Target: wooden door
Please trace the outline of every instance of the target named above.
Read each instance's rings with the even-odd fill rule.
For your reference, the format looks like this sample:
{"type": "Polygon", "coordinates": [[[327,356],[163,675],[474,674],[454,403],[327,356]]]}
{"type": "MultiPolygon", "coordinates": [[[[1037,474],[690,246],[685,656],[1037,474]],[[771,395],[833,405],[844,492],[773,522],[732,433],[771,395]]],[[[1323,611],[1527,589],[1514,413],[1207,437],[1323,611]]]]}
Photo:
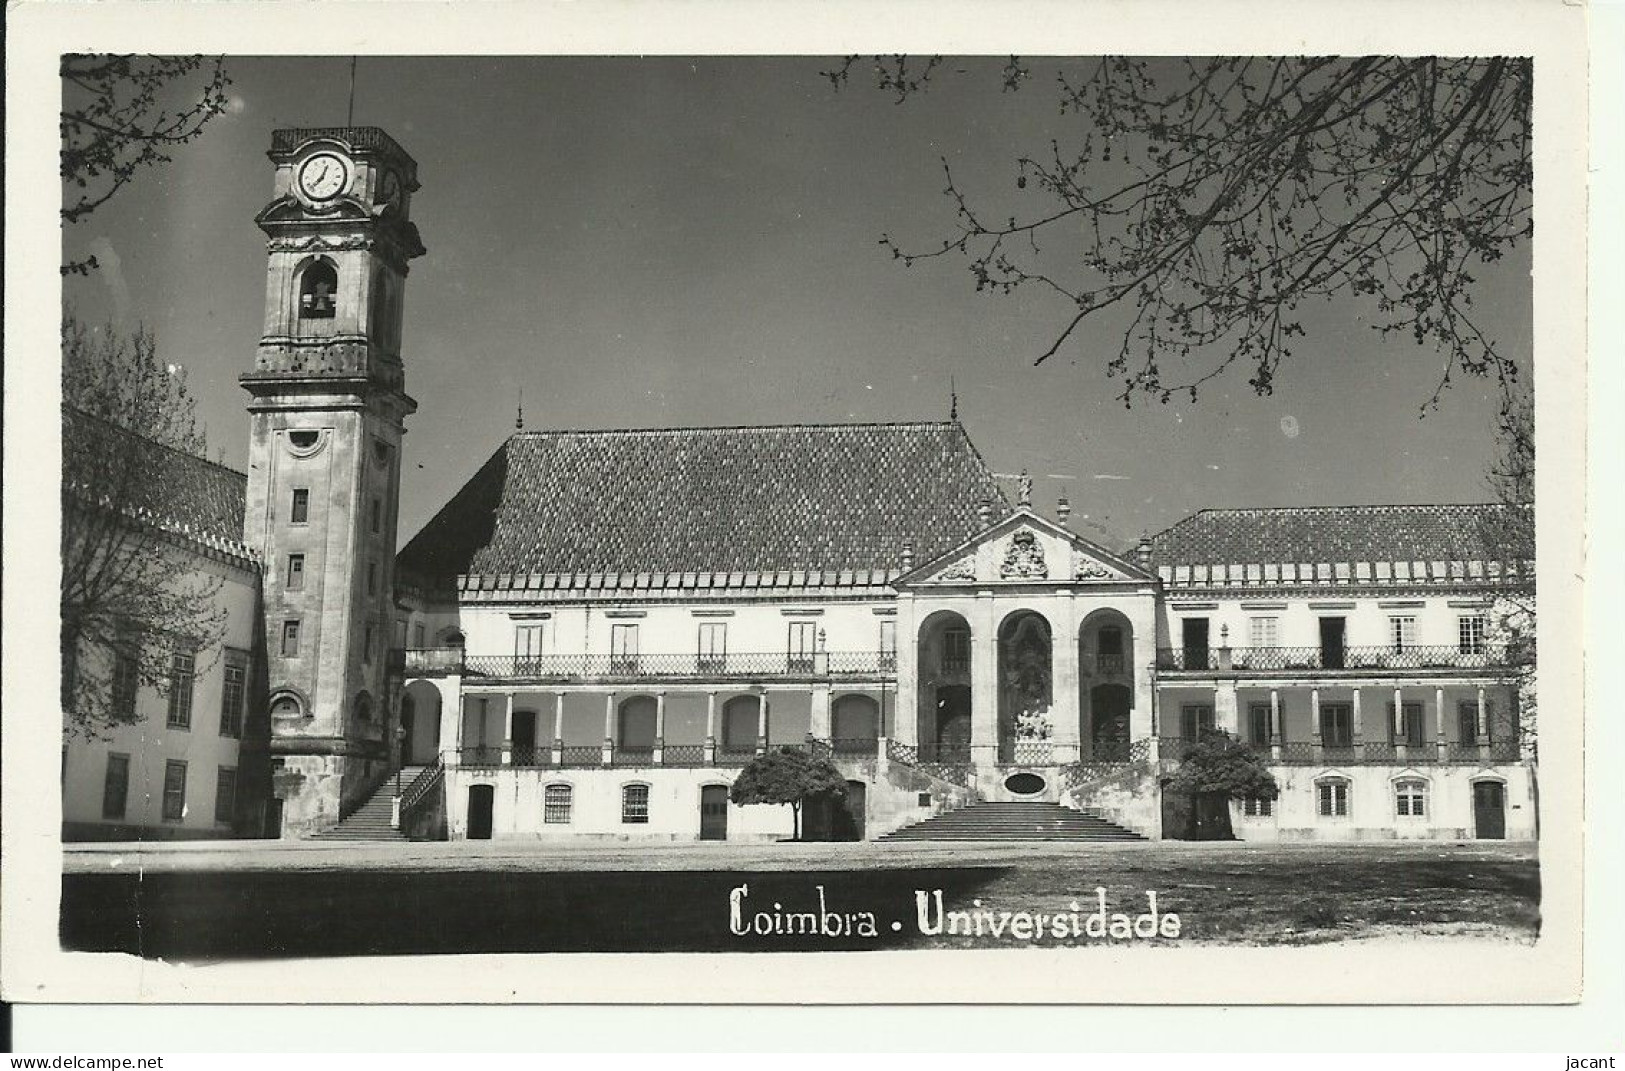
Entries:
{"type": "Polygon", "coordinates": [[[1473,784],[1474,818],[1477,839],[1505,839],[1504,789],[1502,783],[1491,781],[1480,781],[1473,784]]]}
{"type": "Polygon", "coordinates": [[[700,840],[725,841],[727,837],[728,787],[717,785],[708,785],[701,788],[700,805],[700,840]]]}
{"type": "Polygon", "coordinates": [[[480,840],[491,839],[493,823],[494,785],[470,785],[468,793],[467,838],[471,840],[480,840]]]}

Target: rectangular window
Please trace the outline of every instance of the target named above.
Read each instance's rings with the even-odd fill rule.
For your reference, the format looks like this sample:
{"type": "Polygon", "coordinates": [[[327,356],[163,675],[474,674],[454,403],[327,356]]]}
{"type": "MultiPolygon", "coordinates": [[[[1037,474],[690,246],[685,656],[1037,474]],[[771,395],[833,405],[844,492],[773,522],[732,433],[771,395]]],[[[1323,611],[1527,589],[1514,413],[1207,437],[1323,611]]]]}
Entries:
{"type": "Polygon", "coordinates": [[[397,649],[406,647],[407,633],[407,622],[403,619],[398,619],[395,623],[395,629],[394,644],[397,649]]]}
{"type": "Polygon", "coordinates": [[[1390,635],[1391,649],[1395,652],[1401,652],[1416,646],[1416,618],[1410,615],[1390,616],[1390,635]]]}
{"type": "Polygon", "coordinates": [[[363,662],[368,665],[373,661],[375,652],[376,626],[369,622],[364,627],[363,662]]]}
{"type": "Polygon", "coordinates": [[[129,719],[134,719],[139,684],[138,661],[134,655],[126,652],[115,653],[111,682],[111,704],[113,713],[129,719]]]}
{"type": "Polygon", "coordinates": [[[896,621],[892,619],[882,619],[880,623],[879,648],[880,664],[881,670],[891,670],[896,668],[897,637],[896,628],[896,621]]]}
{"type": "Polygon", "coordinates": [[[1320,730],[1323,746],[1328,747],[1343,748],[1352,747],[1352,705],[1344,703],[1322,703],[1320,710],[1320,730]]]}
{"type": "Polygon", "coordinates": [[[305,488],[295,488],[292,492],[292,501],[290,515],[290,522],[296,524],[303,524],[308,522],[309,514],[309,490],[305,488]]]}
{"type": "Polygon", "coordinates": [[[369,562],[367,568],[367,580],[366,585],[368,596],[377,595],[378,568],[376,562],[369,562]]]}
{"type": "Polygon", "coordinates": [[[623,792],[622,823],[627,824],[646,824],[649,820],[649,785],[638,784],[625,786],[623,792]]]}
{"type": "Polygon", "coordinates": [[[970,635],[968,629],[958,628],[948,628],[942,634],[943,643],[942,652],[941,671],[945,673],[956,673],[968,671],[970,661],[970,635]]]}
{"type": "Polygon", "coordinates": [[[698,627],[698,671],[703,672],[720,672],[726,667],[727,626],[725,622],[701,622],[698,627]]]}
{"type": "Polygon", "coordinates": [[[1485,647],[1486,618],[1482,615],[1464,615],[1458,618],[1459,647],[1460,653],[1477,655],[1484,653],[1485,647]]]}
{"type": "Polygon", "coordinates": [[[190,729],[192,708],[195,679],[195,655],[189,651],[176,651],[172,653],[168,684],[167,727],[175,729],[190,729]]]}
{"type": "Polygon", "coordinates": [[[1270,743],[1270,717],[1271,709],[1268,703],[1254,703],[1248,705],[1248,742],[1255,745],[1266,745],[1270,743]]]}
{"type": "Polygon", "coordinates": [[[1187,741],[1196,741],[1205,733],[1213,730],[1215,726],[1213,705],[1207,704],[1186,704],[1181,707],[1181,738],[1187,741]]]}
{"type": "Polygon", "coordinates": [[[1242,802],[1243,814],[1248,817],[1270,817],[1273,813],[1273,800],[1260,797],[1245,797],[1242,802]]]}
{"type": "Polygon", "coordinates": [[[1477,720],[1477,704],[1475,700],[1466,700],[1458,702],[1458,739],[1461,744],[1478,744],[1477,720]]]}
{"type": "Polygon", "coordinates": [[[229,767],[219,767],[217,774],[217,782],[214,813],[214,822],[224,824],[231,824],[234,820],[235,814],[237,771],[229,767]]]}
{"type": "Polygon", "coordinates": [[[519,624],[515,630],[515,656],[517,672],[526,673],[538,671],[542,654],[543,634],[543,624],[519,624]]]}
{"type": "Polygon", "coordinates": [[[1401,781],[1396,784],[1396,812],[1399,817],[1424,817],[1426,812],[1426,787],[1424,781],[1401,781]]]}
{"type": "Polygon", "coordinates": [[[816,621],[791,621],[788,625],[788,668],[790,672],[813,672],[816,646],[816,621]]]}
{"type": "Polygon", "coordinates": [[[224,659],[223,680],[219,732],[222,737],[236,738],[240,736],[244,714],[248,669],[248,653],[239,650],[226,649],[224,659]]]}
{"type": "Polygon", "coordinates": [[[289,590],[300,590],[304,589],[305,557],[303,553],[288,554],[285,578],[285,588],[289,590]]]}
{"type": "Polygon", "coordinates": [[[167,821],[180,821],[184,819],[186,806],[186,785],[187,763],[183,761],[170,760],[165,763],[165,771],[163,787],[162,818],[167,821]]]}
{"type": "Polygon", "coordinates": [[[1209,645],[1209,620],[1205,617],[1182,618],[1181,634],[1183,657],[1183,669],[1211,669],[1209,645]]]}
{"type": "Polygon", "coordinates": [[[129,776],[129,755],[120,753],[110,753],[107,758],[107,763],[104,781],[104,795],[102,805],[102,818],[107,819],[124,819],[126,811],[129,776]]]}
{"type": "Polygon", "coordinates": [[[420,622],[413,625],[413,646],[417,648],[423,648],[426,641],[426,632],[425,625],[420,622]]]}
{"type": "Polygon", "coordinates": [[[630,623],[616,623],[611,627],[611,666],[613,672],[635,672],[638,664],[638,625],[630,623]]]}
{"type": "Polygon", "coordinates": [[[371,532],[375,534],[381,532],[382,526],[382,505],[381,500],[377,498],[373,498],[370,503],[370,526],[371,532]]]}
{"type": "Polygon", "coordinates": [[[283,656],[288,657],[297,656],[299,652],[300,638],[300,621],[296,619],[284,621],[282,633],[281,652],[283,656]]]}
{"type": "Polygon", "coordinates": [[[544,788],[544,824],[567,824],[571,822],[573,801],[572,786],[563,784],[550,784],[544,788]]]}
{"type": "Polygon", "coordinates": [[[1254,617],[1249,619],[1249,645],[1254,648],[1273,648],[1279,646],[1278,626],[1279,618],[1272,616],[1254,617]]]}
{"type": "Polygon", "coordinates": [[[1347,817],[1349,810],[1349,787],[1346,781],[1322,781],[1317,784],[1317,812],[1321,818],[1347,817]]]}
{"type": "Polygon", "coordinates": [[[1409,746],[1421,746],[1425,743],[1423,703],[1418,702],[1403,702],[1399,722],[1396,726],[1394,716],[1395,706],[1391,701],[1387,706],[1389,727],[1395,743],[1403,743],[1409,746]]]}

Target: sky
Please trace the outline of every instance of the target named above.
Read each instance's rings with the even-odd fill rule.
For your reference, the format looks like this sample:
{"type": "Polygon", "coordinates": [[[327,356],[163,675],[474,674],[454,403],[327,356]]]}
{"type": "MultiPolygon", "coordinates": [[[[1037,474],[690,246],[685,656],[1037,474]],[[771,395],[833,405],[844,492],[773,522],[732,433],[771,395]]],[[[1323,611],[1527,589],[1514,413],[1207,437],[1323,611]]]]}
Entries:
{"type": "MultiPolygon", "coordinates": [[[[408,420],[399,539],[403,545],[512,433],[521,393],[527,430],[946,419],[954,383],[961,421],[995,473],[1032,473],[1035,505],[1048,514],[1064,491],[1081,532],[1117,550],[1202,508],[1486,500],[1495,391],[1486,381],[1459,381],[1436,412],[1420,413],[1440,374],[1434,351],[1372,331],[1366,305],[1338,301],[1311,309],[1294,358],[1280,370],[1273,397],[1255,397],[1241,368],[1206,386],[1197,402],[1122,404],[1105,368],[1119,336],[1089,325],[1043,366],[1032,365],[1066,321],[1054,297],[980,295],[963,263],[945,258],[904,267],[879,244],[881,234],[927,249],[954,232],[940,159],[948,158],[964,188],[1014,212],[1042,201],[1015,189],[1015,157],[1080,136],[1079,117],[1059,114],[1051,73],[1084,68],[1084,61],[1030,60],[1036,76],[1019,94],[999,91],[1000,59],[950,59],[928,92],[904,102],[855,84],[837,93],[820,73],[837,63],[824,57],[362,58],[357,63],[353,124],[384,127],[420,165],[412,211],[428,250],[408,276],[402,360],[418,412],[408,420]]],[[[167,359],[187,369],[214,457],[245,470],[248,426],[237,376],[251,367],[263,320],[265,248],[253,217],[271,198],[270,132],[278,127],[345,125],[350,78],[348,57],[229,58],[231,106],[202,135],[63,234],[66,257],[97,253],[100,271],[64,281],[64,296],[84,322],[153,330],[167,359]]],[[[1509,352],[1526,365],[1531,351],[1528,253],[1480,273],[1476,306],[1509,352]]]]}

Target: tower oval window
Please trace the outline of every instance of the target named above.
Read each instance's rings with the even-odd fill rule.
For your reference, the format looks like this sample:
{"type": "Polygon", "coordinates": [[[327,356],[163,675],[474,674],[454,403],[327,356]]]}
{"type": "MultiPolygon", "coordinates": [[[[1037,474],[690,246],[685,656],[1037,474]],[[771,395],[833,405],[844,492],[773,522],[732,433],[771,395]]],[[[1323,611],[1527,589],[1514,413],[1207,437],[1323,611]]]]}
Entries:
{"type": "Polygon", "coordinates": [[[301,318],[332,318],[336,312],[337,273],[332,263],[324,259],[313,261],[302,273],[300,279],[299,314],[301,318]]]}

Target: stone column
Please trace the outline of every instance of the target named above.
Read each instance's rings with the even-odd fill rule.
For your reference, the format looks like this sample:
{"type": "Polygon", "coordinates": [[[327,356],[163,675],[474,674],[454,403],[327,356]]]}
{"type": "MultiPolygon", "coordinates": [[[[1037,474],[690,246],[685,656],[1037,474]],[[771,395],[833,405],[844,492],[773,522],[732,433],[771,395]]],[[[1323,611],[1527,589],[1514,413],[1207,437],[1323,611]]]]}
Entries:
{"type": "Polygon", "coordinates": [[[998,642],[994,603],[991,591],[982,591],[977,594],[971,623],[972,699],[971,726],[971,760],[978,765],[990,766],[997,762],[999,753],[998,668],[998,642]]]}
{"type": "Polygon", "coordinates": [[[756,754],[760,755],[766,752],[770,729],[770,709],[768,693],[764,685],[758,692],[759,702],[759,708],[757,730],[756,754]]]}
{"type": "Polygon", "coordinates": [[[1364,755],[1364,727],[1362,703],[1362,693],[1360,687],[1354,687],[1352,691],[1351,730],[1354,758],[1354,762],[1360,762],[1364,755]]]}
{"type": "Polygon", "coordinates": [[[1486,693],[1481,685],[1477,690],[1476,722],[1475,728],[1481,759],[1488,759],[1490,752],[1490,744],[1487,719],[1486,693]]]}
{"type": "Polygon", "coordinates": [[[1317,765],[1323,761],[1323,741],[1321,731],[1320,692],[1318,688],[1312,688],[1310,693],[1311,703],[1311,740],[1313,760],[1317,765]]]}
{"type": "MultiPolygon", "coordinates": [[[[831,690],[829,684],[816,684],[811,691],[811,708],[809,730],[812,736],[821,740],[828,740],[832,738],[831,712],[831,690]]],[[[883,725],[876,728],[883,730],[883,725]]]]}
{"type": "Polygon", "coordinates": [[[1076,594],[1068,591],[1058,621],[1053,623],[1051,640],[1053,669],[1051,705],[1055,751],[1054,761],[1060,763],[1075,761],[1081,759],[1081,742],[1083,735],[1081,720],[1079,646],[1076,594]]]}
{"type": "Polygon", "coordinates": [[[919,742],[918,657],[918,625],[914,596],[905,594],[898,599],[898,612],[896,618],[896,687],[894,699],[894,717],[891,735],[902,744],[917,747],[919,742]]]}
{"type": "Polygon", "coordinates": [[[555,692],[555,703],[551,744],[553,755],[553,766],[560,766],[563,762],[563,719],[565,696],[564,691],[555,692]]]}
{"type": "Polygon", "coordinates": [[[504,726],[500,761],[501,765],[507,766],[512,764],[512,735],[515,701],[515,694],[511,691],[503,694],[504,706],[504,726]]]}
{"type": "Polygon", "coordinates": [[[1390,730],[1391,738],[1394,742],[1394,752],[1397,760],[1403,763],[1408,759],[1408,734],[1404,716],[1404,707],[1401,688],[1397,686],[1393,690],[1393,715],[1390,730]]]}
{"type": "Polygon", "coordinates": [[[460,679],[452,679],[445,688],[439,689],[441,702],[439,736],[439,749],[447,766],[455,766],[460,764],[461,733],[463,698],[460,687],[460,679]]]}
{"type": "Polygon", "coordinates": [[[653,765],[661,765],[663,761],[665,730],[666,693],[662,690],[656,693],[656,720],[654,746],[652,759],[653,765]]]}
{"type": "Polygon", "coordinates": [[[1437,761],[1443,763],[1447,761],[1448,755],[1448,749],[1446,737],[1446,715],[1444,693],[1443,687],[1435,687],[1435,706],[1436,718],[1435,733],[1437,761]]]}
{"type": "Polygon", "coordinates": [[[1271,754],[1272,762],[1281,762],[1283,739],[1279,690],[1271,688],[1270,693],[1270,720],[1269,727],[1271,754]]]}
{"type": "Polygon", "coordinates": [[[604,730],[604,741],[602,747],[602,765],[608,766],[613,764],[613,751],[615,743],[615,693],[611,691],[605,695],[604,730]]]}
{"type": "Polygon", "coordinates": [[[1232,678],[1219,681],[1214,694],[1215,708],[1215,728],[1233,736],[1239,736],[1239,708],[1236,679],[1232,678]]]}
{"type": "Polygon", "coordinates": [[[704,762],[708,765],[713,765],[715,761],[717,721],[716,691],[707,691],[707,710],[706,733],[704,744],[704,762]]]}

